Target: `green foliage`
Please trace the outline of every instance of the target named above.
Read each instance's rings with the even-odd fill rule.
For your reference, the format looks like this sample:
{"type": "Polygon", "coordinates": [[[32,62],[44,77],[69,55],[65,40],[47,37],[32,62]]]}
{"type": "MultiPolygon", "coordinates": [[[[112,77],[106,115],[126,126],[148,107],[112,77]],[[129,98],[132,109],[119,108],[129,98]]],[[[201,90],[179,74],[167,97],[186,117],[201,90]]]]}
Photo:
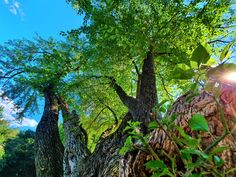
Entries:
{"type": "Polygon", "coordinates": [[[3,157],[0,161],[1,166],[0,171],[0,176],[3,177],[15,177],[19,176],[24,177],[35,177],[36,173],[34,163],[34,138],[35,134],[32,130],[28,130],[24,132],[20,132],[15,138],[10,139],[6,142],[5,143],[5,153],[3,157]]]}
{"type": "Polygon", "coordinates": [[[145,165],[146,168],[150,169],[155,172],[151,177],[156,177],[167,176],[165,175],[169,176],[173,176],[166,165],[165,165],[164,161],[160,160],[150,160],[152,161],[148,161],[145,165]]]}
{"type": "MultiPolygon", "coordinates": [[[[0,159],[1,161],[5,153],[5,144],[8,140],[16,137],[19,132],[18,129],[13,129],[9,127],[9,123],[5,120],[0,118],[0,159]]],[[[1,162],[0,165],[1,167],[1,162]]]]}
{"type": "Polygon", "coordinates": [[[57,41],[51,38],[45,40],[40,37],[36,37],[33,42],[25,39],[21,40],[10,40],[3,45],[0,45],[1,54],[0,59],[0,65],[2,69],[0,74],[2,90],[1,98],[7,97],[14,100],[16,107],[19,108],[18,116],[22,118],[25,112],[35,113],[38,109],[38,99],[42,96],[43,92],[49,85],[53,85],[55,92],[62,96],[68,94],[68,87],[72,77],[77,75],[77,70],[81,61],[81,56],[77,45],[80,44],[73,42],[67,42],[57,41]],[[73,74],[69,73],[73,71],[73,74]]]}
{"type": "MultiPolygon", "coordinates": [[[[84,75],[94,75],[113,76],[116,80],[129,95],[134,96],[136,95],[137,74],[134,69],[133,60],[140,72],[143,62],[151,45],[155,58],[155,65],[157,73],[158,86],[158,95],[161,100],[169,99],[170,101],[189,89],[192,84],[193,79],[197,82],[203,77],[204,73],[199,67],[204,64],[208,67],[215,63],[215,59],[209,58],[209,54],[218,55],[218,50],[213,50],[213,46],[219,45],[217,38],[226,39],[235,33],[228,27],[233,21],[234,13],[232,13],[230,0],[221,1],[215,0],[209,2],[201,1],[169,1],[157,0],[139,1],[135,0],[127,1],[122,0],[120,1],[81,1],[67,0],[76,10],[84,15],[84,23],[81,28],[68,32],[67,37],[76,40],[81,36],[85,36],[88,43],[84,51],[85,58],[89,58],[83,71],[84,75]],[[194,60],[197,67],[191,66],[194,60]],[[207,42],[210,47],[205,45],[207,42]],[[208,48],[211,48],[210,52],[208,48]]],[[[102,97],[103,100],[114,108],[121,116],[125,109],[113,91],[109,88],[107,79],[101,78],[84,81],[83,79],[82,93],[80,92],[83,107],[90,110],[92,115],[86,118],[88,121],[95,117],[103,107],[96,101],[97,97],[102,97]],[[96,105],[97,109],[91,109],[92,105],[96,105]]]]}
{"type": "Polygon", "coordinates": [[[59,135],[62,143],[64,146],[65,140],[65,136],[63,124],[59,124],[58,128],[59,132],[59,135]]]}

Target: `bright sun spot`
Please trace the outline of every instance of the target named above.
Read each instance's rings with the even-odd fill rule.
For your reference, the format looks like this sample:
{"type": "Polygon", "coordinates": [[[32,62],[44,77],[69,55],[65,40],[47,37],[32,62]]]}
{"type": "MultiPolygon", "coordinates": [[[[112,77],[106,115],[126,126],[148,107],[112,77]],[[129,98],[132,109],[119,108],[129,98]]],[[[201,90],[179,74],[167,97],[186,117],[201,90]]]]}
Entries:
{"type": "Polygon", "coordinates": [[[227,74],[226,74],[224,78],[229,81],[231,81],[236,82],[236,72],[232,72],[227,74]]]}

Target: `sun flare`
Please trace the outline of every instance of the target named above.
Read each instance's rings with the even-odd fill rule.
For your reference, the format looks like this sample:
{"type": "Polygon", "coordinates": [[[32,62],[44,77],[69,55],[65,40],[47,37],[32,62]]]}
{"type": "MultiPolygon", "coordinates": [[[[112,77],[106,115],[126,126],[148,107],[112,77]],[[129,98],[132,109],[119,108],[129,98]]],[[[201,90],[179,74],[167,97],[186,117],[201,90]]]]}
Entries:
{"type": "Polygon", "coordinates": [[[231,73],[227,73],[224,77],[226,80],[236,82],[236,72],[229,72],[231,73]]]}

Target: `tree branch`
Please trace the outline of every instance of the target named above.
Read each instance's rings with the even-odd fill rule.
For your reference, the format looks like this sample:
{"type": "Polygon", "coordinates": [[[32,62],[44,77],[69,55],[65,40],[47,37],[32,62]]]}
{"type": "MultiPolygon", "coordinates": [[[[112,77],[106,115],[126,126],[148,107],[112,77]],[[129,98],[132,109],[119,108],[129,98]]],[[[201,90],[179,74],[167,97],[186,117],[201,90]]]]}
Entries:
{"type": "Polygon", "coordinates": [[[169,93],[165,85],[164,78],[160,75],[162,74],[158,74],[161,80],[162,85],[164,89],[167,94],[168,98],[171,100],[173,100],[173,95],[169,93]]]}
{"type": "Polygon", "coordinates": [[[139,71],[139,69],[137,65],[134,60],[132,62],[135,68],[136,72],[138,76],[141,75],[139,71]]]}
{"type": "Polygon", "coordinates": [[[92,75],[94,76],[90,76],[90,78],[97,78],[97,79],[101,78],[105,78],[110,80],[110,83],[111,85],[114,89],[124,105],[128,107],[129,110],[132,110],[135,105],[137,104],[137,100],[134,98],[128,95],[127,94],[123,89],[122,87],[117,84],[115,79],[113,77],[109,76],[96,76],[92,75]]]}
{"type": "Polygon", "coordinates": [[[137,102],[138,101],[134,98],[130,96],[128,96],[121,86],[120,86],[117,84],[115,79],[113,77],[111,80],[111,83],[116,92],[123,103],[125,105],[130,109],[128,110],[132,110],[134,106],[137,102]]]}
{"type": "Polygon", "coordinates": [[[118,120],[117,116],[115,112],[111,107],[106,104],[101,100],[99,98],[99,102],[105,106],[105,108],[106,108],[111,111],[113,115],[115,120],[115,124],[117,125],[118,124],[118,120]]]}
{"type": "Polygon", "coordinates": [[[6,74],[2,76],[0,76],[0,79],[10,79],[24,72],[25,71],[20,71],[10,76],[7,76],[6,74]]]}

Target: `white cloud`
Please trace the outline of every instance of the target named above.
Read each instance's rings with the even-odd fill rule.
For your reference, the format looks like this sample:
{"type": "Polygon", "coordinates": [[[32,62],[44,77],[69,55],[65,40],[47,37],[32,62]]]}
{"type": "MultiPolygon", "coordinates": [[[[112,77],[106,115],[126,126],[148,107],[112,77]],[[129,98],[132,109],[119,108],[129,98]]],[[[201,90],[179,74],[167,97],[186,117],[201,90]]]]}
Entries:
{"type": "Polygon", "coordinates": [[[3,0],[6,5],[7,5],[10,12],[15,15],[19,15],[21,17],[25,16],[25,15],[21,7],[21,5],[19,1],[17,0],[9,0],[11,1],[7,0],[3,0]]]}
{"type": "Polygon", "coordinates": [[[13,4],[15,8],[20,8],[20,5],[18,1],[15,1],[13,4]]]}
{"type": "Polygon", "coordinates": [[[32,127],[37,127],[35,126],[39,123],[36,120],[24,117],[21,121],[15,119],[17,111],[14,105],[14,103],[11,99],[7,98],[3,99],[5,100],[1,99],[0,100],[0,106],[3,107],[3,118],[10,122],[10,126],[15,127],[25,127],[23,126],[32,127]]]}
{"type": "Polygon", "coordinates": [[[17,8],[14,7],[16,6],[11,5],[9,9],[9,10],[12,14],[17,15],[17,8]]]}
{"type": "Polygon", "coordinates": [[[16,121],[16,120],[11,122],[10,125],[13,127],[26,127],[24,126],[31,127],[36,127],[38,123],[38,122],[33,119],[25,118],[23,118],[22,121],[18,122],[20,121],[16,121]]]}

